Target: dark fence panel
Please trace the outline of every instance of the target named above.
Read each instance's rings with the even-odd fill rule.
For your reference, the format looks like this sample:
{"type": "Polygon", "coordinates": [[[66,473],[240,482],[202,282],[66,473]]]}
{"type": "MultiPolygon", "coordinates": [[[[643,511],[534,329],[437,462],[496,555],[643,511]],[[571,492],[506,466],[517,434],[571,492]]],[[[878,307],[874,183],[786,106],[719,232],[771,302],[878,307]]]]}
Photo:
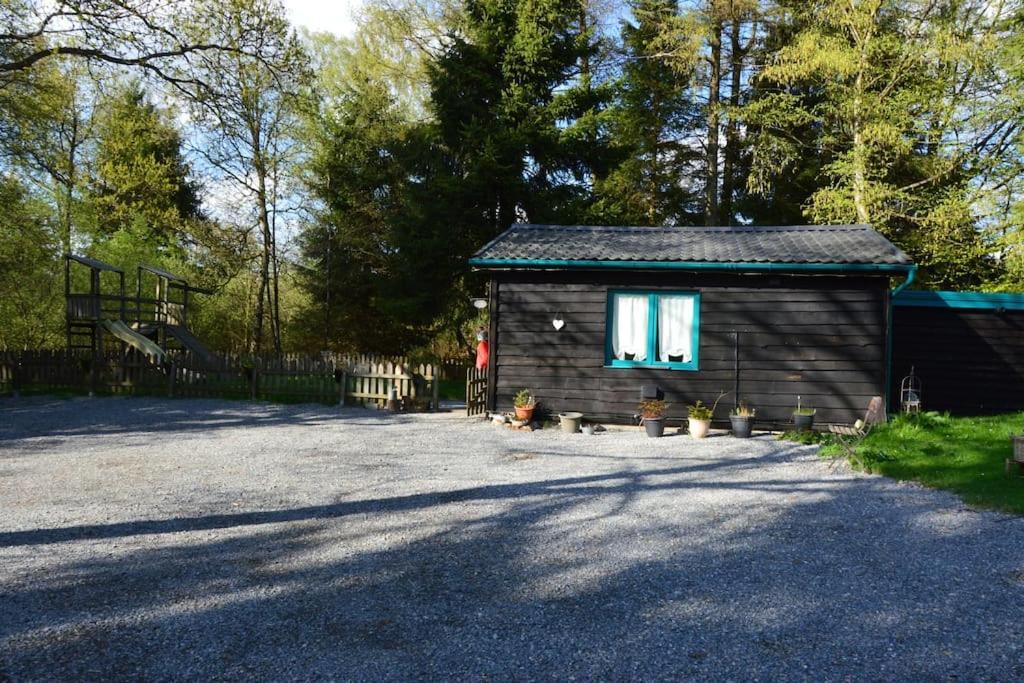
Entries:
{"type": "Polygon", "coordinates": [[[170,353],[167,361],[157,364],[134,351],[124,352],[112,351],[98,357],[90,353],[43,350],[39,351],[0,352],[0,395],[48,393],[92,393],[102,395],[141,395],[198,398],[256,399],[280,402],[313,402],[384,407],[393,393],[409,409],[438,408],[439,369],[435,363],[411,363],[408,359],[362,355],[352,356],[325,354],[314,356],[289,354],[268,358],[256,358],[225,354],[201,358],[187,352],[170,353]]]}
{"type": "Polygon", "coordinates": [[[896,299],[893,315],[893,344],[892,395],[898,408],[900,381],[913,370],[922,382],[922,407],[926,410],[941,410],[963,415],[996,413],[1024,410],[1024,296],[945,292],[906,292],[896,299]]]}

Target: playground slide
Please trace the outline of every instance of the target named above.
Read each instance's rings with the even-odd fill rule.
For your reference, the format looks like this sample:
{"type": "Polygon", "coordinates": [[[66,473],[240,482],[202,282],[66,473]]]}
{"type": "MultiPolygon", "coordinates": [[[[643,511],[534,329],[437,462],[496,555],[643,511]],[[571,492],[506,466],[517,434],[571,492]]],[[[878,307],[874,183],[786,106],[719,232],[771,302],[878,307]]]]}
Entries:
{"type": "Polygon", "coordinates": [[[162,362],[165,356],[164,351],[156,343],[128,327],[123,321],[117,320],[102,320],[103,327],[114,336],[138,350],[155,362],[162,362]]]}
{"type": "Polygon", "coordinates": [[[217,363],[216,359],[210,351],[191,333],[189,329],[181,325],[166,325],[166,332],[179,341],[184,348],[193,353],[195,357],[199,358],[203,364],[209,367],[214,367],[217,363]]]}

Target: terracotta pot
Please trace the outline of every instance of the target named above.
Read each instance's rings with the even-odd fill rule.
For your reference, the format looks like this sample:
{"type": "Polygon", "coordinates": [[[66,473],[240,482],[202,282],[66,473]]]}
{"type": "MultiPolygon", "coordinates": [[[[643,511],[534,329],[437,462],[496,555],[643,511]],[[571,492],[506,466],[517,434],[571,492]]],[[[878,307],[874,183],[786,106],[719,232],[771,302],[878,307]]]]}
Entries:
{"type": "Polygon", "coordinates": [[[532,421],[532,418],[535,407],[515,407],[515,411],[516,419],[523,421],[528,422],[532,421]]]}
{"type": "Polygon", "coordinates": [[[691,436],[698,439],[706,437],[709,432],[711,425],[711,420],[699,420],[692,418],[688,418],[688,429],[691,436]]]}

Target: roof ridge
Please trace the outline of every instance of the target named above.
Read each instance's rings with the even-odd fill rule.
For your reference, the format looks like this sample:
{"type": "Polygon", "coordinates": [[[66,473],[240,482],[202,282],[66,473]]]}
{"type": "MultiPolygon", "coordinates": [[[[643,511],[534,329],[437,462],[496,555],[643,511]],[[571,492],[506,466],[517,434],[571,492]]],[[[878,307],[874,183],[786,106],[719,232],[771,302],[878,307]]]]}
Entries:
{"type": "Polygon", "coordinates": [[[713,231],[734,232],[794,231],[864,231],[877,232],[868,224],[823,224],[801,225],[769,225],[695,226],[685,225],[651,226],[613,225],[555,224],[517,223],[510,226],[510,230],[524,229],[537,230],[562,230],[637,231],[647,232],[654,231],[682,231],[705,232],[713,231]]]}

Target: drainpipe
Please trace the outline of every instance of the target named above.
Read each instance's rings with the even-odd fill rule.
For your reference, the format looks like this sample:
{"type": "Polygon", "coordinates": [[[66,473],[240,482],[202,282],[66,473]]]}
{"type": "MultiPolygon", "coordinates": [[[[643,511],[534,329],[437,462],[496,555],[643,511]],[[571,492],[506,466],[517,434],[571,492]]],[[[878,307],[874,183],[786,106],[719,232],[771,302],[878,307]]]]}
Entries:
{"type": "Polygon", "coordinates": [[[892,386],[893,376],[893,326],[894,320],[893,311],[895,304],[895,298],[915,280],[918,267],[916,264],[910,266],[906,273],[906,279],[890,293],[889,304],[887,313],[886,346],[885,391],[888,398],[887,402],[887,414],[891,414],[891,409],[895,404],[895,393],[892,386]]]}

